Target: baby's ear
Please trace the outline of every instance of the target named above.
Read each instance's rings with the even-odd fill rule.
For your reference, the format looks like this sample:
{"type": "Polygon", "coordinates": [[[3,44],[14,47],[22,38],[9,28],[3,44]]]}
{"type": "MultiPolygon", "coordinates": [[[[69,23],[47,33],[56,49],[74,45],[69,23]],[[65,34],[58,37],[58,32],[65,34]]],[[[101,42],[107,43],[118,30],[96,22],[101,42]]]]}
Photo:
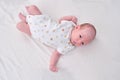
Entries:
{"type": "Polygon", "coordinates": [[[76,25],[75,28],[76,29],[80,29],[80,25],[76,25]]]}

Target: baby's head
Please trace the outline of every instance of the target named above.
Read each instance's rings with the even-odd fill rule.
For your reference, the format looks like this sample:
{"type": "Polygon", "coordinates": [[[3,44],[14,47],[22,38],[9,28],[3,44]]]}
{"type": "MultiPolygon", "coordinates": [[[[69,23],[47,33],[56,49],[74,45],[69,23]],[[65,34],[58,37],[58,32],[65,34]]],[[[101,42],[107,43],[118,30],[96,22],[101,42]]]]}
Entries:
{"type": "Polygon", "coordinates": [[[94,26],[92,24],[88,23],[86,23],[79,25],[75,26],[73,30],[72,29],[71,37],[71,41],[73,45],[78,46],[85,45],[89,43],[95,38],[96,34],[96,30],[94,26]]]}

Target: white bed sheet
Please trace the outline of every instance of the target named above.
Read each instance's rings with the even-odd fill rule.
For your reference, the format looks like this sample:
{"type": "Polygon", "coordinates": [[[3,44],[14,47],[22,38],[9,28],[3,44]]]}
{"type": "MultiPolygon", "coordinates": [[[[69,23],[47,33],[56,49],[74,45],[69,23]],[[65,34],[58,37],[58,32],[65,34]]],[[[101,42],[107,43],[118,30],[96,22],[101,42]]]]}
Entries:
{"type": "Polygon", "coordinates": [[[1,0],[0,3],[0,57],[0,80],[120,80],[120,35],[119,37],[120,31],[120,1],[118,0],[33,0],[1,0]],[[79,17],[79,21],[80,23],[89,22],[95,25],[97,30],[97,35],[95,40],[90,44],[86,46],[78,48],[66,55],[62,56],[58,64],[59,68],[59,72],[55,73],[49,71],[48,67],[49,63],[49,58],[52,51],[50,48],[50,50],[46,47],[28,36],[20,32],[16,29],[16,24],[19,20],[17,16],[20,11],[24,13],[25,13],[25,11],[24,6],[29,5],[34,4],[38,6],[41,10],[43,13],[48,14],[54,18],[54,19],[58,19],[62,16],[69,15],[74,15],[78,17],[79,17]]]}

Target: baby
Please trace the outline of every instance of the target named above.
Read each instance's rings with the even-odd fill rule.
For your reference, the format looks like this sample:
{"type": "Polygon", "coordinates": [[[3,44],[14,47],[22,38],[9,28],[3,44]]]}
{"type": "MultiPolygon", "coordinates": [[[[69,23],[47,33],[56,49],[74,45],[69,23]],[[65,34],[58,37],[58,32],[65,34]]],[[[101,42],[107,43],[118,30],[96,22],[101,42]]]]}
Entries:
{"type": "Polygon", "coordinates": [[[67,16],[60,18],[58,22],[54,21],[50,16],[42,14],[40,10],[34,5],[30,5],[32,6],[27,6],[26,9],[29,15],[25,16],[21,13],[20,12],[19,17],[21,20],[17,25],[18,30],[27,34],[35,39],[36,39],[42,42],[42,43],[54,48],[55,50],[52,54],[50,59],[50,63],[49,68],[51,71],[56,72],[58,71],[58,68],[56,66],[59,59],[61,55],[67,53],[76,47],[77,47],[88,44],[89,43],[95,38],[96,34],[96,30],[92,24],[88,23],[80,24],[82,25],[77,25],[77,18],[74,16],[67,16]]]}

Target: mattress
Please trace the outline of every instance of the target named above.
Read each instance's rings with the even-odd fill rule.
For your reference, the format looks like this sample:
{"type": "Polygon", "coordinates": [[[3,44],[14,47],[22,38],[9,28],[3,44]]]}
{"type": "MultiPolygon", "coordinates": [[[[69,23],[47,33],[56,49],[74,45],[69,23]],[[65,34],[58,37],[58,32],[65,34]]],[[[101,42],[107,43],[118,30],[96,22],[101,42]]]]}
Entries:
{"type": "Polygon", "coordinates": [[[119,28],[120,22],[120,8],[119,10],[120,5],[120,1],[118,0],[1,0],[0,3],[0,37],[1,35],[0,42],[0,80],[120,80],[120,35],[119,37],[120,31],[120,26],[119,28]],[[43,12],[41,13],[47,14],[51,16],[56,20],[63,16],[69,15],[73,15],[78,17],[78,23],[83,23],[88,22],[94,24],[97,30],[97,34],[95,40],[91,43],[85,46],[79,47],[69,53],[62,56],[59,61],[57,65],[60,71],[56,72],[51,72],[48,67],[49,65],[49,60],[53,49],[49,48],[42,44],[40,42],[33,39],[29,36],[17,30],[16,26],[17,22],[19,22],[20,21],[18,17],[19,12],[21,12],[26,15],[25,6],[32,5],[34,5],[33,4],[39,7],[39,9],[43,12]]]}

